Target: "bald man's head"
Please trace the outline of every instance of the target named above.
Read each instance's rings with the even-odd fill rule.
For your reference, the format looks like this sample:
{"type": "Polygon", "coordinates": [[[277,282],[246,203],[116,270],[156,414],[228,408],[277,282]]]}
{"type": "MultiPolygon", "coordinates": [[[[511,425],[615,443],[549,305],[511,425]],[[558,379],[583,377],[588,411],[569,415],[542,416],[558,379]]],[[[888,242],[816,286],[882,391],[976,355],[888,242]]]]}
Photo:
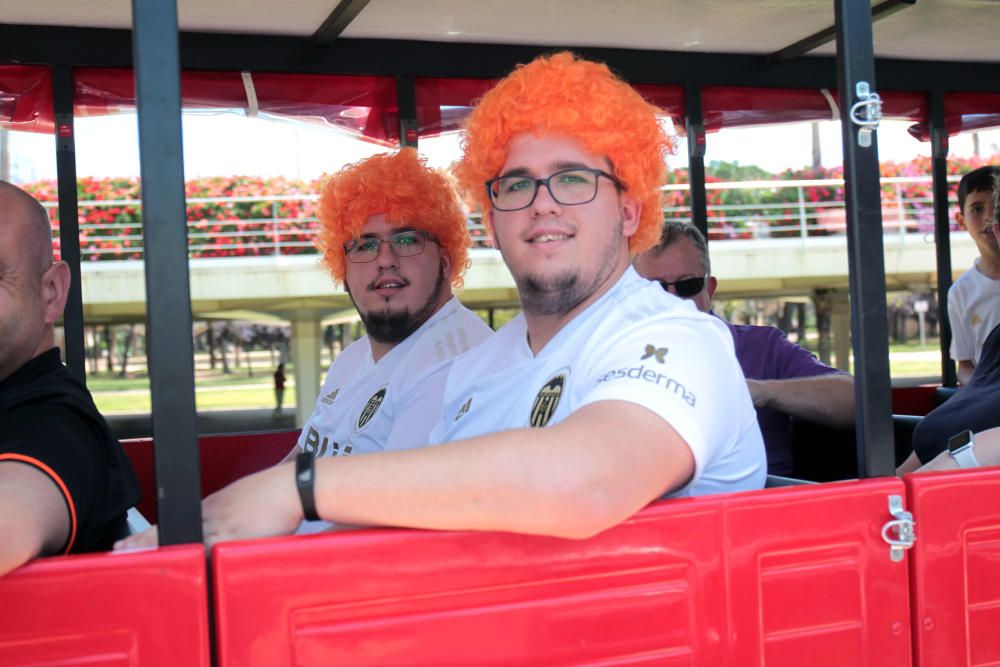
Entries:
{"type": "Polygon", "coordinates": [[[31,196],[11,184],[0,181],[0,380],[4,379],[35,357],[53,347],[53,325],[61,314],[66,300],[70,280],[68,266],[63,262],[53,262],[50,223],[44,208],[31,196]]]}
{"type": "Polygon", "coordinates": [[[52,264],[53,256],[50,220],[43,206],[31,195],[8,182],[0,180],[0,225],[18,225],[17,234],[20,240],[17,246],[20,252],[26,254],[29,262],[41,272],[45,270],[52,264]]]}

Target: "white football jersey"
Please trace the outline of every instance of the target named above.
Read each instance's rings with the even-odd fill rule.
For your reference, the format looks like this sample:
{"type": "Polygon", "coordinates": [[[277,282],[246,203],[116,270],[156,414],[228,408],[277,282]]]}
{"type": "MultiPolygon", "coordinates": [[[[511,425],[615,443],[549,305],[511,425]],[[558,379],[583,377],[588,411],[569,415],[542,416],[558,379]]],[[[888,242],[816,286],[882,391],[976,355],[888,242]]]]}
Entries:
{"type": "MultiPolygon", "coordinates": [[[[455,357],[475,347],[493,334],[489,327],[453,296],[443,307],[407,338],[395,346],[376,363],[373,358],[368,335],[346,347],[331,365],[312,414],[300,433],[297,445],[300,450],[314,453],[316,457],[356,455],[381,451],[408,449],[427,445],[431,431],[440,419],[443,394],[450,364],[455,357]]],[[[297,532],[301,534],[328,530],[333,524],[323,521],[303,521],[297,532]]]]}
{"type": "Polygon", "coordinates": [[[376,363],[373,358],[368,336],[363,337],[346,348],[331,365],[312,414],[302,430],[297,443],[301,450],[314,453],[317,457],[347,455],[412,448],[428,444],[428,436],[440,417],[443,392],[449,366],[453,358],[471,349],[493,334],[478,316],[452,297],[444,306],[412,334],[394,347],[376,363]]]}
{"type": "MultiPolygon", "coordinates": [[[[470,354],[463,355],[452,363],[445,393],[443,418],[431,437],[432,443],[447,442],[513,428],[542,427],[560,422],[580,407],[602,400],[626,401],[644,406],[667,421],[691,449],[697,469],[689,485],[669,495],[681,496],[762,488],[766,477],[766,456],[752,401],[734,352],[732,336],[719,319],[700,312],[691,303],[668,294],[657,284],[641,278],[631,267],[609,291],[560,330],[535,357],[529,348],[524,314],[518,316],[470,354]]],[[[608,447],[628,447],[630,435],[626,432],[608,447]]]]}

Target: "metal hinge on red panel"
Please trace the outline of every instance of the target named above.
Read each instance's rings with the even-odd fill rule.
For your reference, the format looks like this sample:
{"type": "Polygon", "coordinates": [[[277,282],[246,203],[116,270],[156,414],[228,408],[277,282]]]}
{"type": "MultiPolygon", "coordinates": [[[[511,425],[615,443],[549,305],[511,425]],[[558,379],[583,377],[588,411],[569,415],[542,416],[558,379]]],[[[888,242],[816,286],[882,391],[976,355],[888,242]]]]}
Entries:
{"type": "Polygon", "coordinates": [[[912,548],[916,540],[915,531],[915,524],[912,514],[904,509],[902,497],[898,495],[890,495],[888,498],[890,514],[895,518],[883,525],[881,532],[883,540],[890,546],[890,558],[894,563],[903,560],[905,550],[912,548]]]}

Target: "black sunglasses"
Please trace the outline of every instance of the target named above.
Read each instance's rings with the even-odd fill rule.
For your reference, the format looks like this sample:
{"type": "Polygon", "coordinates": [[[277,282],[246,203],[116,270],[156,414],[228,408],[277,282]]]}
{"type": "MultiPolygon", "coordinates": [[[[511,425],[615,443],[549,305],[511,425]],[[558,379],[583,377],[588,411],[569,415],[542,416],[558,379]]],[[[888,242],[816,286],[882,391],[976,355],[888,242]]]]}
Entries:
{"type": "Polygon", "coordinates": [[[672,282],[668,282],[661,280],[656,280],[664,290],[670,292],[670,287],[673,286],[673,293],[680,298],[690,298],[698,294],[704,289],[707,276],[689,278],[672,282]]]}

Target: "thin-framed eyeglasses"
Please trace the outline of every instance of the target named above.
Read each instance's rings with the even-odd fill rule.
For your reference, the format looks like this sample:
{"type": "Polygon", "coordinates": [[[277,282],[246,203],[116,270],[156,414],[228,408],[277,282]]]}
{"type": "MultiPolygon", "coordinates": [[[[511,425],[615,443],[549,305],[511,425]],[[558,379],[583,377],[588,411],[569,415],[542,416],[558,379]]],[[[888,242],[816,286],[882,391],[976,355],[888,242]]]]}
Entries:
{"type": "Polygon", "coordinates": [[[596,199],[600,177],[604,177],[613,182],[619,190],[624,189],[622,182],[615,176],[600,169],[584,167],[575,167],[558,171],[545,178],[537,178],[521,175],[503,176],[489,180],[485,183],[492,206],[499,211],[517,211],[531,206],[537,196],[539,187],[544,185],[555,202],[562,205],[579,205],[588,203],[596,199]]]}
{"type": "Polygon", "coordinates": [[[351,263],[365,263],[373,261],[377,258],[383,243],[388,243],[393,253],[398,257],[408,257],[421,254],[425,250],[426,241],[439,242],[432,234],[419,230],[407,230],[392,235],[385,239],[373,237],[365,237],[358,239],[353,239],[343,244],[344,252],[351,263]]]}
{"type": "Polygon", "coordinates": [[[660,280],[656,280],[664,290],[670,292],[670,287],[673,287],[673,293],[680,298],[690,298],[700,293],[704,288],[708,275],[704,276],[689,278],[671,282],[660,280]]]}

